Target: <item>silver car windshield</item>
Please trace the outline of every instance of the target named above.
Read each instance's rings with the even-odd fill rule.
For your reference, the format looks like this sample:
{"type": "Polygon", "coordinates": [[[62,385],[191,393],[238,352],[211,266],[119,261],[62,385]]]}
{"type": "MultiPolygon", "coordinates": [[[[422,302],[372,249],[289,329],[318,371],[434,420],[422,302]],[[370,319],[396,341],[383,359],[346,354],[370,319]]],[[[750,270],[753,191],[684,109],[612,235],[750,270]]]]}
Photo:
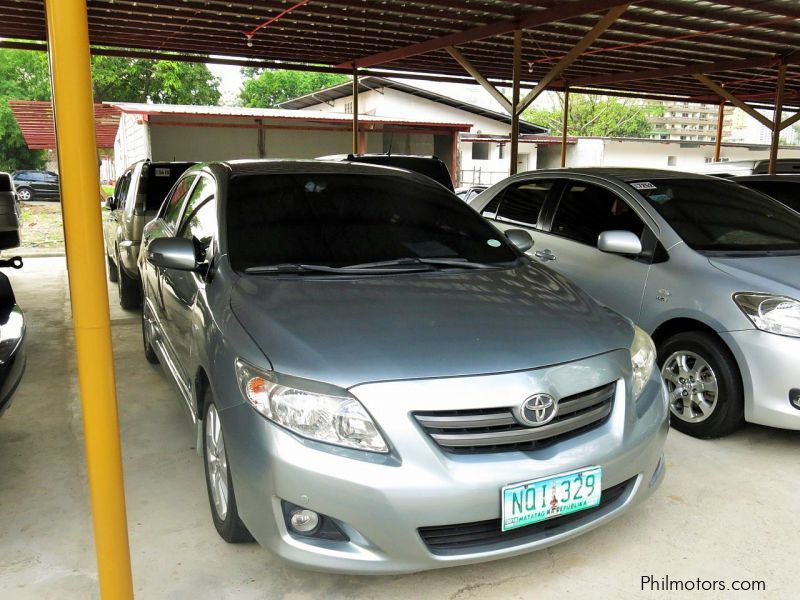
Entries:
{"type": "Polygon", "coordinates": [[[720,179],[690,179],[671,178],[658,180],[629,182],[671,226],[689,247],[699,251],[720,252],[745,252],[800,251],[800,215],[773,199],[737,184],[720,179]]]}
{"type": "Polygon", "coordinates": [[[427,184],[396,175],[329,174],[267,174],[234,176],[230,181],[226,212],[228,253],[234,270],[267,273],[270,265],[302,265],[301,273],[313,274],[311,267],[363,267],[386,261],[400,261],[396,267],[409,267],[410,259],[416,262],[415,270],[438,261],[453,266],[498,266],[514,263],[520,256],[500,234],[453,194],[435,184],[427,184]]]}

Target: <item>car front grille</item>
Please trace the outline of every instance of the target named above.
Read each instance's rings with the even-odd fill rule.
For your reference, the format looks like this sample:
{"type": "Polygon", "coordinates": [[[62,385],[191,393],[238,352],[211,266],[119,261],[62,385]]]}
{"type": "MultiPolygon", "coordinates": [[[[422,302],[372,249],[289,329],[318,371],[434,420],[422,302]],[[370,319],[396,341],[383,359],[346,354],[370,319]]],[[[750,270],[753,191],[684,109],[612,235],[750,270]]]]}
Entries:
{"type": "Polygon", "coordinates": [[[499,545],[505,547],[527,543],[560,534],[597,518],[597,513],[604,514],[623,504],[628,498],[636,477],[606,489],[602,492],[600,504],[593,508],[550,519],[522,527],[503,532],[501,528],[501,519],[497,518],[477,522],[438,526],[422,527],[418,529],[419,535],[432,554],[453,555],[492,550],[499,545]]]}
{"type": "Polygon", "coordinates": [[[432,439],[445,451],[464,454],[536,449],[591,430],[606,422],[612,410],[617,383],[613,383],[560,399],[557,417],[545,426],[529,427],[522,424],[515,418],[512,408],[472,409],[414,413],[414,417],[432,439]]]}

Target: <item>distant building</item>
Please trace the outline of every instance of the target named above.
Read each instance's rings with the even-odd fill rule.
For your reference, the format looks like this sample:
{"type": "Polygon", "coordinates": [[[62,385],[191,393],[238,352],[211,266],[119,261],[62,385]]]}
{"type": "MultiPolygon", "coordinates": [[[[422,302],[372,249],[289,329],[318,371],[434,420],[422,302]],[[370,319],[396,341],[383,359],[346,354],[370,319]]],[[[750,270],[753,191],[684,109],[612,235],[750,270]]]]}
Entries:
{"type": "MultiPolygon", "coordinates": [[[[732,124],[730,132],[724,139],[733,142],[771,144],[772,133],[770,129],[740,109],[735,107],[732,116],[732,124]]],[[[800,145],[800,137],[795,127],[789,127],[780,132],[781,144],[792,145],[800,145]]],[[[772,110],[757,109],[757,112],[772,120],[774,114],[772,110]]],[[[784,114],[784,119],[788,116],[784,114]]]]}
{"type": "MultiPolygon", "coordinates": [[[[649,137],[657,140],[712,142],[716,140],[716,131],[719,105],[713,104],[700,104],[684,102],[673,102],[661,101],[650,104],[663,108],[663,115],[653,116],[649,119],[653,128],[649,137]]],[[[732,127],[732,108],[726,106],[723,119],[723,141],[732,127]]]]}
{"type": "MultiPolygon", "coordinates": [[[[461,133],[459,138],[457,162],[454,166],[460,183],[494,183],[508,176],[509,170],[510,115],[401,81],[381,77],[367,76],[359,79],[358,114],[386,118],[399,115],[417,121],[442,120],[471,124],[469,130],[461,133]]],[[[351,81],[280,103],[282,109],[352,114],[354,102],[351,81]]],[[[546,128],[521,120],[520,125],[518,171],[536,169],[536,144],[552,144],[560,141],[544,136],[546,128]]],[[[436,154],[444,160],[437,147],[421,146],[408,136],[384,134],[382,147],[376,151],[401,153],[436,154]]]]}

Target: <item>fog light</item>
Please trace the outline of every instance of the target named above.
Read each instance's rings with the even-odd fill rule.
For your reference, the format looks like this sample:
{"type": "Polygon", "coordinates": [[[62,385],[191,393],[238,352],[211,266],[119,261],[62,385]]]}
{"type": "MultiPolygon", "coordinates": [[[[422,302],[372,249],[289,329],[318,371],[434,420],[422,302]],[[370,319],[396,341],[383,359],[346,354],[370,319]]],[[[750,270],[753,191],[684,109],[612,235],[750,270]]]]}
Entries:
{"type": "Polygon", "coordinates": [[[318,513],[307,509],[297,509],[291,513],[290,520],[290,525],[296,532],[307,534],[312,532],[319,526],[320,520],[318,513]]]}
{"type": "Polygon", "coordinates": [[[800,388],[795,388],[789,391],[789,400],[791,405],[796,409],[800,410],[800,388]]]}

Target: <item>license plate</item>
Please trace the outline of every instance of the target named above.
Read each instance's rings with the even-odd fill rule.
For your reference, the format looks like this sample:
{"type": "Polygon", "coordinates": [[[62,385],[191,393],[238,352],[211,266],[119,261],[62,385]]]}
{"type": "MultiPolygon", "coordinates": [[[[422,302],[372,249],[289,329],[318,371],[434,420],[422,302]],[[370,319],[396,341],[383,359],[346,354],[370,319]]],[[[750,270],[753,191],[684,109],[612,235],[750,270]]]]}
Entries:
{"type": "Polygon", "coordinates": [[[601,467],[597,466],[549,477],[503,486],[501,493],[502,519],[502,532],[594,507],[600,503],[601,495],[601,467]]]}

